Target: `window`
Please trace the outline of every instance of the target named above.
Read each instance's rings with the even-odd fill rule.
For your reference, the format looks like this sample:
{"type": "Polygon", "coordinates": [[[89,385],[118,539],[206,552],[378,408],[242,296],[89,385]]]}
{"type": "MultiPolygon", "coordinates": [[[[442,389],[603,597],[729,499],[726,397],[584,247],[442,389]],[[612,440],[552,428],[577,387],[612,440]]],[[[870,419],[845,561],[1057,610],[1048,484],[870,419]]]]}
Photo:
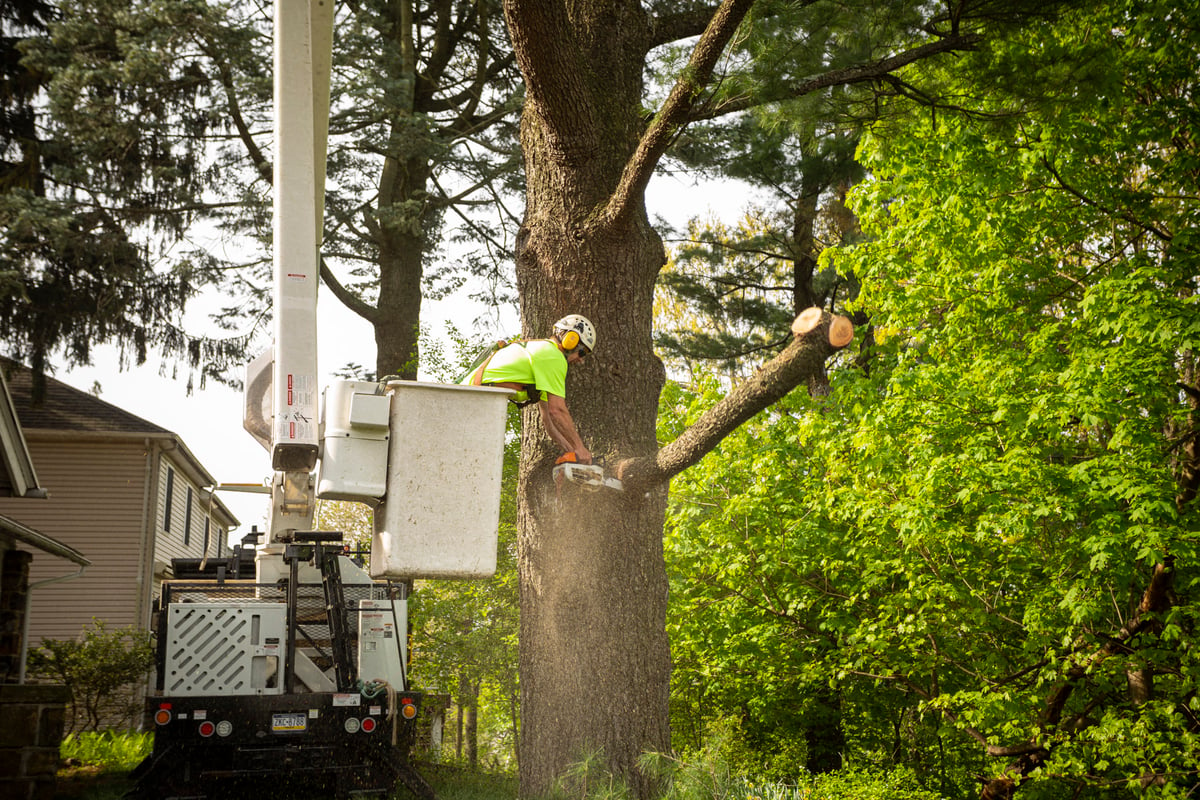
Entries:
{"type": "Polygon", "coordinates": [[[203,552],[207,554],[210,546],[210,520],[207,516],[204,521],[203,546],[203,552]]]}
{"type": "Polygon", "coordinates": [[[174,471],[171,467],[167,467],[167,473],[165,491],[165,497],[163,521],[162,527],[164,531],[170,531],[171,527],[173,497],[174,481],[174,471]]]}
{"type": "Polygon", "coordinates": [[[187,493],[187,498],[185,510],[184,536],[183,543],[185,547],[190,545],[191,532],[192,526],[193,496],[193,489],[188,486],[187,493]]]}

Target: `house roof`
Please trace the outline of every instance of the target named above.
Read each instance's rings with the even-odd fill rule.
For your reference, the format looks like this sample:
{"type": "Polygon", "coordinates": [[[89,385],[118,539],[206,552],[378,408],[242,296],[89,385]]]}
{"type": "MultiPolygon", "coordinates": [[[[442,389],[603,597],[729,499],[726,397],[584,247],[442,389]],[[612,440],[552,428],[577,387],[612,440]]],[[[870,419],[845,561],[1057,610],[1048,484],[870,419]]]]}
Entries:
{"type": "Polygon", "coordinates": [[[109,403],[48,376],[45,380],[45,396],[39,404],[33,404],[32,374],[29,368],[0,356],[0,366],[6,374],[11,395],[22,425],[27,430],[42,429],[60,431],[127,433],[158,435],[173,435],[170,431],[109,403]]]}
{"type": "MultiPolygon", "coordinates": [[[[0,371],[6,379],[13,406],[19,419],[19,428],[45,436],[57,436],[74,433],[98,437],[139,437],[167,440],[176,444],[175,454],[194,474],[194,479],[202,486],[214,486],[216,481],[177,434],[114,405],[48,376],[45,380],[45,393],[40,403],[34,404],[32,374],[30,368],[0,355],[0,371]]],[[[238,520],[218,497],[211,499],[229,526],[237,526],[238,520]]]]}
{"type": "Polygon", "coordinates": [[[44,492],[38,485],[37,477],[9,391],[2,370],[0,370],[0,496],[44,496],[44,492]]]}
{"type": "Polygon", "coordinates": [[[82,567],[90,566],[91,562],[84,555],[74,548],[39,532],[10,517],[0,514],[0,534],[6,534],[19,541],[48,553],[68,560],[82,567]]]}

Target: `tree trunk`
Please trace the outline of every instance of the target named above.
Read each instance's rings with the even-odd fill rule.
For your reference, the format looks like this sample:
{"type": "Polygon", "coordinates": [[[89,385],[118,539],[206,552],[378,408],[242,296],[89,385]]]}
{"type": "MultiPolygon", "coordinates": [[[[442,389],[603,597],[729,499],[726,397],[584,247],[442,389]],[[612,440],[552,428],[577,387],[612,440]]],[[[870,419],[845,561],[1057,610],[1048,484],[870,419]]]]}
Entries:
{"type": "MultiPolygon", "coordinates": [[[[542,792],[569,764],[589,752],[601,752],[613,769],[637,784],[634,767],[641,752],[670,748],[667,714],[670,660],[665,628],[667,581],[661,548],[666,495],[664,486],[645,494],[589,493],[570,485],[556,489],[550,477],[554,453],[535,409],[526,412],[520,476],[519,557],[521,615],[520,658],[522,701],[521,787],[524,797],[542,792]]],[[[634,222],[604,237],[580,238],[585,207],[564,210],[543,200],[547,194],[580,199],[603,175],[577,177],[573,187],[555,191],[537,183],[547,177],[534,168],[530,181],[530,200],[517,263],[526,336],[545,336],[556,318],[571,311],[586,315],[597,325],[599,344],[594,354],[568,376],[568,405],[594,455],[605,459],[654,454],[657,401],[665,374],[653,352],[649,335],[654,278],[663,260],[663,247],[639,208],[634,222]],[[604,270],[586,269],[591,264],[605,264],[604,270]]]]}
{"type": "Polygon", "coordinates": [[[478,768],[478,699],[477,694],[471,698],[471,703],[466,709],[465,732],[467,764],[473,769],[478,768]]]}
{"type": "Polygon", "coordinates": [[[680,79],[648,125],[641,113],[643,64],[651,45],[651,24],[638,0],[505,0],[506,19],[527,92],[520,129],[526,176],[526,211],[516,242],[516,267],[524,336],[545,337],[556,319],[568,313],[582,313],[597,325],[598,344],[590,358],[569,371],[567,404],[592,454],[629,475],[625,491],[588,492],[570,483],[557,488],[551,479],[555,453],[533,407],[525,412],[519,483],[520,673],[521,677],[520,790],[524,798],[543,794],[574,760],[597,754],[643,798],[654,788],[636,767],[642,752],[669,750],[669,648],[665,626],[668,587],[662,545],[667,480],[713,448],[728,432],[824,368],[824,360],[844,344],[831,344],[834,319],[814,309],[794,344],[705,416],[680,441],[660,451],[656,441],[657,405],[665,375],[652,346],[654,284],[666,257],[661,239],[648,223],[643,193],[654,166],[675,136],[753,0],[726,0],[711,16],[680,79]]]}
{"type": "Polygon", "coordinates": [[[374,325],[377,352],[376,379],[392,375],[409,380],[417,378],[418,342],[423,264],[427,243],[423,232],[426,222],[422,214],[405,208],[415,198],[423,198],[430,173],[429,163],[421,158],[409,158],[402,166],[389,157],[383,171],[377,233],[380,279],[377,307],[382,321],[374,325]]]}
{"type": "Polygon", "coordinates": [[[806,769],[813,774],[832,772],[841,769],[846,740],[842,724],[841,690],[825,687],[817,690],[811,700],[812,704],[803,720],[803,729],[806,748],[806,769]]]}
{"type": "MultiPolygon", "coordinates": [[[[662,242],[648,222],[641,197],[621,220],[600,226],[595,218],[612,193],[642,131],[638,115],[647,24],[638,2],[575,4],[571,11],[537,3],[523,8],[509,26],[530,89],[521,124],[527,183],[526,216],[518,237],[517,274],[525,336],[545,337],[557,317],[581,312],[595,323],[599,339],[595,353],[569,373],[567,402],[582,435],[597,457],[649,455],[656,450],[655,419],[664,372],[651,343],[653,287],[665,257],[662,242]],[[544,70],[524,63],[551,57],[561,60],[544,70]],[[545,50],[545,43],[569,41],[571,46],[545,50]]],[[[662,553],[665,488],[642,495],[583,492],[569,485],[557,492],[550,475],[555,455],[534,408],[525,413],[519,492],[520,660],[522,711],[520,775],[522,796],[540,794],[574,761],[589,753],[601,753],[613,769],[638,784],[636,762],[642,751],[669,749],[668,700],[670,661],[665,625],[667,582],[662,553]]]]}

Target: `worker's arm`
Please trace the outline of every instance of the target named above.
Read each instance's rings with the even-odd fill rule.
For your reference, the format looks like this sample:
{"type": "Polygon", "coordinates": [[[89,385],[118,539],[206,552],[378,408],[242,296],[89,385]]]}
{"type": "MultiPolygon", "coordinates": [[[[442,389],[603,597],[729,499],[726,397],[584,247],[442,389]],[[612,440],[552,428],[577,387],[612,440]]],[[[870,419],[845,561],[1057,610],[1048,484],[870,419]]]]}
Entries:
{"type": "Polygon", "coordinates": [[[547,393],[547,400],[539,401],[539,407],[543,424],[551,438],[566,452],[575,452],[578,463],[589,464],[593,461],[591,454],[584,444],[574,424],[563,397],[547,393]]]}

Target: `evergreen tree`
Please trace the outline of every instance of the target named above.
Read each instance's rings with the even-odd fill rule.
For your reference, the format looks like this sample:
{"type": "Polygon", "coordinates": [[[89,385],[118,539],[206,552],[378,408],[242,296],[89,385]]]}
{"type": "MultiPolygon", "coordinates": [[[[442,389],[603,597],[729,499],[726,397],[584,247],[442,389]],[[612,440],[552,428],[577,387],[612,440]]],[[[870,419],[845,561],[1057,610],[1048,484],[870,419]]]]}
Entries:
{"type": "MultiPolygon", "coordinates": [[[[9,193],[10,233],[9,262],[20,269],[24,287],[0,330],[41,369],[60,346],[68,363],[86,362],[92,345],[112,340],[140,362],[155,345],[170,359],[182,351],[207,375],[227,376],[257,346],[268,314],[271,153],[271,10],[230,1],[58,0],[42,31],[33,30],[21,46],[22,63],[43,90],[39,163],[46,201],[9,193]],[[104,308],[55,302],[56,322],[46,321],[44,293],[62,290],[65,266],[41,282],[43,260],[106,264],[103,279],[94,277],[82,293],[106,302],[104,308]],[[180,325],[182,304],[200,288],[218,283],[230,303],[213,317],[230,338],[218,342],[186,336],[180,325]]],[[[501,232],[509,213],[502,202],[516,187],[515,121],[519,84],[497,2],[424,4],[367,0],[341,8],[336,19],[323,279],[335,297],[374,326],[377,352],[373,373],[415,376],[421,295],[453,290],[473,270],[483,275],[502,300],[510,279],[501,265],[511,246],[501,232]],[[462,264],[446,260],[443,239],[445,214],[474,240],[462,264]]]]}
{"type": "MultiPolygon", "coordinates": [[[[60,9],[43,3],[12,3],[3,7],[5,107],[3,182],[0,186],[0,287],[5,301],[0,306],[0,332],[13,356],[27,360],[35,373],[35,395],[40,393],[41,377],[59,351],[69,365],[87,363],[94,345],[118,344],[126,359],[142,363],[153,345],[188,361],[193,368],[222,360],[223,347],[186,336],[178,324],[185,302],[215,277],[206,259],[184,254],[166,268],[159,263],[162,254],[138,228],[174,239],[190,215],[171,187],[180,184],[198,187],[196,142],[167,132],[194,103],[196,87],[176,68],[179,91],[166,97],[142,91],[120,92],[57,71],[42,55],[75,47],[79,58],[115,63],[131,55],[118,29],[93,30],[85,40],[74,36],[60,9]],[[103,116],[96,118],[89,137],[77,136],[52,121],[60,98],[50,89],[62,80],[74,81],[75,97],[99,108],[121,108],[139,126],[112,127],[103,116]]],[[[128,70],[156,70],[168,65],[173,53],[148,51],[127,63],[128,70]]]]}

